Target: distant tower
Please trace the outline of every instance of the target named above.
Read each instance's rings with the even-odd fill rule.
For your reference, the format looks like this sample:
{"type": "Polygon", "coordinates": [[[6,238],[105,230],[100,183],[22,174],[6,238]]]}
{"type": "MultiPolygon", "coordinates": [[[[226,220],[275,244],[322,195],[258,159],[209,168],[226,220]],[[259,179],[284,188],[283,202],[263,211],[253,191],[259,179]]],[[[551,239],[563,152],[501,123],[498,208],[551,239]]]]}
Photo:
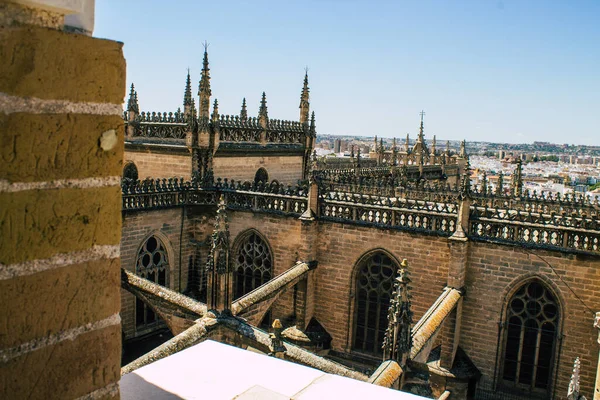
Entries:
{"type": "Polygon", "coordinates": [[[208,45],[205,42],[204,47],[203,67],[201,73],[201,78],[199,82],[199,88],[198,92],[199,98],[199,116],[200,120],[204,121],[208,121],[209,117],[210,99],[212,93],[210,86],[210,73],[207,50],[208,45]]]}
{"type": "Polygon", "coordinates": [[[461,143],[459,153],[459,157],[464,159],[467,158],[466,147],[466,140],[463,140],[461,143]]]}
{"type": "Polygon", "coordinates": [[[309,96],[308,77],[307,73],[308,69],[306,69],[305,72],[304,82],[302,91],[301,96],[299,108],[300,108],[300,117],[299,122],[303,125],[308,124],[309,120],[309,96]]]}
{"type": "Polygon", "coordinates": [[[404,147],[405,147],[405,153],[408,154],[410,149],[409,144],[409,133],[406,134],[406,139],[404,147]]]}

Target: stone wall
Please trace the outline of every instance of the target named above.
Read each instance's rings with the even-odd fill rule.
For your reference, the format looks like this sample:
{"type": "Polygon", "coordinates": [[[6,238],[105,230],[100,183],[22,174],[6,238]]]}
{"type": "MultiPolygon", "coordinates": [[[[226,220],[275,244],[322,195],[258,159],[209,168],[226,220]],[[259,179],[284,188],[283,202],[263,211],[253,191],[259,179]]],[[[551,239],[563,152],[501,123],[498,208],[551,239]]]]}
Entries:
{"type": "MultiPolygon", "coordinates": [[[[492,379],[496,365],[496,352],[498,348],[498,358],[502,357],[502,346],[498,346],[499,323],[503,318],[510,291],[515,290],[528,278],[534,277],[540,280],[558,296],[558,300],[563,306],[561,311],[563,339],[555,341],[562,351],[555,359],[554,372],[559,371],[555,394],[561,399],[567,391],[574,358],[581,357],[581,381],[582,393],[590,399],[594,384],[598,353],[596,338],[597,333],[593,327],[594,314],[584,306],[558,277],[547,264],[537,257],[520,248],[483,243],[471,243],[470,247],[466,279],[467,293],[464,300],[460,345],[481,371],[486,379],[492,379]]],[[[600,261],[598,257],[570,255],[552,251],[528,250],[546,260],[569,286],[574,289],[583,302],[593,310],[600,308],[600,261]]],[[[502,345],[503,336],[499,340],[502,345]]]]}
{"type": "MultiPolygon", "coordinates": [[[[192,242],[194,223],[194,217],[189,209],[174,208],[149,212],[126,212],[123,217],[123,238],[121,242],[121,266],[130,271],[135,272],[138,253],[144,242],[152,235],[160,238],[167,250],[169,260],[169,272],[167,280],[169,288],[184,293],[188,288],[189,269],[194,267],[196,248],[192,242]]],[[[123,322],[123,331],[126,339],[149,333],[149,329],[137,329],[135,321],[135,296],[122,289],[121,302],[121,315],[123,322]]]]}
{"type": "Polygon", "coordinates": [[[224,178],[253,182],[255,177],[256,171],[260,168],[267,169],[269,181],[278,180],[280,183],[294,185],[302,178],[302,156],[266,156],[256,157],[252,156],[236,157],[219,157],[218,152],[213,161],[214,176],[224,178]]]}
{"type": "Polygon", "coordinates": [[[383,250],[391,254],[399,263],[404,258],[408,259],[410,277],[412,281],[412,305],[415,323],[440,295],[446,285],[448,270],[448,254],[447,239],[433,236],[421,235],[397,231],[392,231],[334,223],[323,222],[319,224],[317,257],[319,265],[316,271],[316,292],[315,316],[333,337],[332,348],[339,351],[348,352],[352,350],[353,332],[353,318],[355,303],[354,293],[355,289],[355,268],[360,258],[365,254],[373,250],[383,250]]]}
{"type": "Polygon", "coordinates": [[[33,1],[29,7],[0,3],[0,141],[2,145],[0,151],[0,288],[0,398],[115,398],[119,397],[121,342],[119,310],[120,306],[119,242],[121,235],[121,207],[120,178],[123,156],[123,126],[121,106],[125,93],[125,64],[121,43],[21,23],[41,24],[55,28],[62,28],[62,16],[55,11],[37,11],[33,1]]]}
{"type": "Polygon", "coordinates": [[[192,162],[190,154],[180,154],[144,151],[134,151],[127,149],[124,156],[125,163],[129,162],[133,162],[136,166],[138,170],[138,176],[140,180],[147,178],[155,179],[160,178],[182,177],[186,180],[191,180],[191,165],[192,162]]]}

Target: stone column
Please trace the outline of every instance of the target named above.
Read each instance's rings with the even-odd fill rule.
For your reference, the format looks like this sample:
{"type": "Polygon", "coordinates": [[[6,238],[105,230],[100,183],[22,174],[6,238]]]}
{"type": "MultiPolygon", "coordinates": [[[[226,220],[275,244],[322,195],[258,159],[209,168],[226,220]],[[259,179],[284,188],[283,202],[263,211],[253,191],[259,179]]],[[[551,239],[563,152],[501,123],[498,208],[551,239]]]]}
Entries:
{"type": "MultiPolygon", "coordinates": [[[[0,398],[118,398],[121,354],[120,283],[121,190],[120,181],[123,157],[124,127],[122,117],[122,105],[125,94],[125,63],[121,43],[72,32],[76,26],[65,27],[65,14],[83,14],[90,1],[78,0],[30,0],[21,2],[0,2],[0,142],[4,143],[0,171],[0,302],[0,398]]],[[[88,26],[78,31],[89,33],[93,27],[88,26]]]]}

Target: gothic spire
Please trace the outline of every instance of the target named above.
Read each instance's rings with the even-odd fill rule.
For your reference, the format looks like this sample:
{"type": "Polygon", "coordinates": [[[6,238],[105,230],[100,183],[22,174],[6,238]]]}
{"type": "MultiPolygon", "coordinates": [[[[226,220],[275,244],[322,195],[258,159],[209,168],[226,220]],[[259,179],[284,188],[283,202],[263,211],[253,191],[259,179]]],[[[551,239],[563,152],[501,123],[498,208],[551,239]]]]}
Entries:
{"type": "Polygon", "coordinates": [[[374,143],[373,150],[376,154],[378,149],[378,144],[377,135],[375,135],[374,139],[374,143]]]}
{"type": "Polygon", "coordinates": [[[299,104],[300,112],[300,123],[303,124],[308,123],[309,113],[309,98],[308,75],[308,69],[306,69],[305,74],[303,88],[301,93],[300,106],[299,104]]]}
{"type": "Polygon", "coordinates": [[[398,165],[398,151],[396,142],[396,138],[394,136],[393,140],[392,151],[392,165],[394,166],[398,165]]]}
{"type": "Polygon", "coordinates": [[[422,110],[420,113],[420,118],[421,116],[420,123],[420,128],[419,132],[418,141],[423,142],[424,142],[424,118],[425,112],[422,110]]]}
{"type": "Polygon", "coordinates": [[[450,142],[451,141],[447,140],[446,145],[446,155],[450,156],[448,155],[450,155],[450,142]]]}
{"type": "Polygon", "coordinates": [[[405,149],[405,151],[408,155],[409,149],[409,133],[406,134],[405,149]]]}
{"type": "Polygon", "coordinates": [[[311,115],[310,130],[310,132],[313,137],[316,137],[316,129],[315,116],[315,112],[313,111],[311,115]]]}
{"type": "Polygon", "coordinates": [[[388,311],[388,326],[385,333],[383,344],[383,360],[396,360],[401,367],[406,365],[412,345],[412,322],[413,313],[411,309],[410,278],[407,270],[408,264],[404,258],[398,271],[398,275],[395,280],[394,290],[388,311]]]}
{"type": "Polygon", "coordinates": [[[267,93],[263,92],[260,104],[259,112],[258,114],[259,118],[262,117],[266,119],[268,119],[267,102],[266,98],[266,94],[267,93]]]}
{"type": "Polygon", "coordinates": [[[184,97],[183,103],[184,107],[190,105],[193,101],[191,89],[191,84],[190,71],[188,67],[184,97]]]}
{"type": "Polygon", "coordinates": [[[139,108],[137,96],[137,92],[134,87],[134,85],[132,82],[131,86],[128,101],[127,107],[127,111],[132,111],[136,113],[139,113],[139,108]]]}
{"type": "Polygon", "coordinates": [[[210,73],[207,50],[208,45],[205,41],[204,46],[204,50],[203,65],[201,73],[201,77],[199,83],[199,87],[198,94],[200,98],[199,111],[199,117],[202,119],[208,119],[209,117],[210,98],[212,93],[210,86],[210,73]]]}
{"type": "Polygon", "coordinates": [[[434,135],[433,138],[431,148],[431,155],[434,156],[435,156],[436,152],[436,135],[434,135]]]}
{"type": "Polygon", "coordinates": [[[247,111],[246,100],[244,96],[240,113],[240,119],[243,120],[247,120],[248,116],[247,111]]]}

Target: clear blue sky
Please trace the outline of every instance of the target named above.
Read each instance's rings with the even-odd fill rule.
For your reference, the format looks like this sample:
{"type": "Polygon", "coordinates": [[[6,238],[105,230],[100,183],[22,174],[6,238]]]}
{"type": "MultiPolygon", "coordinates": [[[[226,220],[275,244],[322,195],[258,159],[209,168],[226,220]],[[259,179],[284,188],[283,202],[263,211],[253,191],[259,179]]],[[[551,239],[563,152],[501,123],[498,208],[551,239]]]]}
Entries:
{"type": "Polygon", "coordinates": [[[221,113],[238,114],[243,96],[247,99],[250,114],[257,114],[261,92],[266,91],[270,118],[298,120],[299,99],[305,66],[309,67],[312,109],[316,113],[318,133],[393,136],[404,137],[408,131],[414,137],[418,130],[419,110],[425,109],[426,137],[436,134],[438,138],[506,142],[549,141],[559,143],[600,145],[600,1],[568,0],[378,1],[327,0],[303,1],[134,1],[101,0],[96,2],[96,26],[94,35],[124,42],[128,84],[135,82],[142,110],[175,111],[182,102],[186,71],[190,67],[196,95],[203,51],[202,42],[208,40],[213,99],[218,98],[221,113]]]}

